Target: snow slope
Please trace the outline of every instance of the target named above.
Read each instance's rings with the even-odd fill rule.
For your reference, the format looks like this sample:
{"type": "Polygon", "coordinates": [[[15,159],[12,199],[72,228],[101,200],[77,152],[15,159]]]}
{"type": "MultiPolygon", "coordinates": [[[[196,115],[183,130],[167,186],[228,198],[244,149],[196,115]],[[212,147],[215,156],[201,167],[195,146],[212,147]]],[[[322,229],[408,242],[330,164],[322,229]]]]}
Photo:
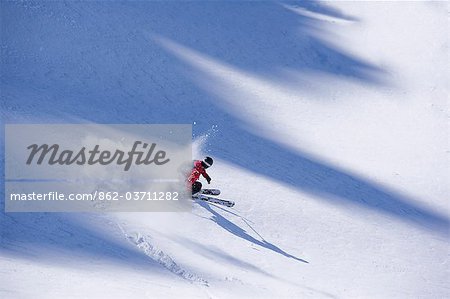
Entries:
{"type": "Polygon", "coordinates": [[[449,178],[448,29],[448,4],[442,2],[134,2],[79,2],[1,1],[1,109],[2,123],[193,123],[195,157],[207,154],[215,157],[212,186],[222,189],[223,197],[237,201],[233,209],[194,202],[192,213],[119,213],[113,214],[1,213],[0,294],[1,298],[164,298],[328,298],[444,298],[449,296],[449,178]]]}

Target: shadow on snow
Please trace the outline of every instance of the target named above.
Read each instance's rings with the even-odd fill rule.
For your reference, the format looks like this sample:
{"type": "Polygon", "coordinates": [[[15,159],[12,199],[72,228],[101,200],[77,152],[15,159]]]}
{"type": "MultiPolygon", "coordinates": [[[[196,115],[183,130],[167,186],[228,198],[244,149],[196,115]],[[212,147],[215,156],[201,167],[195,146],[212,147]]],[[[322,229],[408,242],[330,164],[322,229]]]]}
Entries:
{"type": "MultiPolygon", "coordinates": [[[[449,221],[446,216],[415,204],[413,200],[369,181],[311,157],[306,153],[292,149],[250,132],[241,115],[227,111],[221,105],[222,99],[202,89],[193,82],[196,72],[148,38],[148,33],[153,32],[236,68],[275,81],[290,81],[282,70],[288,69],[298,72],[311,70],[367,84],[382,84],[382,70],[327,43],[319,38],[317,33],[324,32],[321,20],[293,13],[279,3],[267,2],[252,3],[242,2],[135,2],[42,2],[29,6],[19,2],[2,2],[2,62],[1,77],[3,122],[7,123],[22,122],[165,123],[196,123],[193,134],[200,136],[216,124],[220,130],[208,142],[210,154],[245,169],[320,197],[334,204],[352,204],[394,217],[422,228],[447,234],[449,221]],[[65,18],[51,17],[60,15],[65,18]]],[[[2,230],[2,249],[15,242],[18,251],[21,242],[33,242],[38,246],[52,246],[87,254],[91,249],[76,244],[92,244],[107,256],[121,261],[120,252],[129,252],[126,248],[85,231],[76,224],[59,222],[66,216],[46,213],[41,215],[33,214],[1,214],[2,230]],[[39,231],[40,237],[29,225],[39,217],[47,226],[47,231],[39,231]],[[17,236],[13,234],[13,226],[22,227],[17,236]],[[55,238],[54,233],[63,237],[68,230],[66,238],[55,238]]],[[[283,251],[269,242],[256,239],[206,205],[214,222],[236,236],[290,258],[306,262],[283,251]]],[[[356,20],[320,3],[300,2],[293,5],[315,13],[351,21],[356,20]]],[[[136,264],[149,260],[139,256],[134,258],[136,264]]]]}
{"type": "Polygon", "coordinates": [[[248,241],[254,244],[270,250],[274,252],[303,263],[309,263],[305,260],[289,254],[273,244],[263,239],[259,240],[255,238],[250,235],[243,229],[226,218],[216,211],[207,203],[198,201],[197,204],[202,207],[206,210],[212,215],[210,220],[214,222],[221,227],[232,234],[238,237],[248,241]]]}

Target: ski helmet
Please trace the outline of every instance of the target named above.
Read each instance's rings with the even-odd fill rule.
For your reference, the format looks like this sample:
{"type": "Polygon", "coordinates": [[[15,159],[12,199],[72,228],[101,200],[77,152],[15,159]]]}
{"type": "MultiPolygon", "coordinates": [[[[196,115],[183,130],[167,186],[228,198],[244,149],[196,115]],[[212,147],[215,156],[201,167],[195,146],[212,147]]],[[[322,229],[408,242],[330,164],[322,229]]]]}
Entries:
{"type": "Polygon", "coordinates": [[[208,167],[212,166],[213,162],[213,159],[212,158],[207,156],[203,161],[204,164],[208,167]]]}

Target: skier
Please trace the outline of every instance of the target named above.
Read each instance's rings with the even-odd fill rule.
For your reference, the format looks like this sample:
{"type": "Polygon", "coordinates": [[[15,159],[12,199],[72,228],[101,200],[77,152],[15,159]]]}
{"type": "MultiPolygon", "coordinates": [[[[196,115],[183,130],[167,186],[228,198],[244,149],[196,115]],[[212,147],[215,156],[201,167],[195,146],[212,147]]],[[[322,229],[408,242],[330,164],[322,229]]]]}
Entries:
{"type": "Polygon", "coordinates": [[[232,207],[236,204],[233,201],[222,199],[215,197],[221,194],[220,189],[202,189],[202,183],[198,181],[201,174],[207,181],[209,185],[211,181],[211,177],[207,174],[206,169],[210,167],[213,163],[213,159],[210,157],[205,157],[204,161],[198,160],[193,160],[193,167],[188,176],[187,181],[187,187],[192,189],[192,195],[193,199],[195,199],[212,203],[223,205],[228,207],[232,207]]]}
{"type": "Polygon", "coordinates": [[[198,160],[194,160],[193,164],[193,168],[187,180],[188,181],[188,185],[190,184],[192,188],[192,195],[195,195],[202,190],[202,183],[198,181],[198,180],[201,174],[207,181],[209,185],[211,181],[211,177],[207,174],[206,169],[210,167],[213,163],[213,159],[210,157],[204,157],[206,158],[202,161],[198,160]]]}

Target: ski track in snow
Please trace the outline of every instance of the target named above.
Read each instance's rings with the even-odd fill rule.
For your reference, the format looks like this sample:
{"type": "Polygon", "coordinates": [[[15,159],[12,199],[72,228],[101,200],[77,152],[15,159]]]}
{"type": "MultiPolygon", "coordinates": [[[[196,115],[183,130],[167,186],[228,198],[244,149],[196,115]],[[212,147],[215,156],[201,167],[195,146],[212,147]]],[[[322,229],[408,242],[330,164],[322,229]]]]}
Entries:
{"type": "Polygon", "coordinates": [[[135,233],[135,236],[124,231],[122,227],[119,226],[128,241],[130,242],[151,259],[155,261],[171,272],[193,283],[198,283],[209,287],[208,281],[195,274],[183,268],[176,263],[171,256],[152,244],[150,240],[152,238],[149,236],[144,236],[139,233],[135,233]]]}

